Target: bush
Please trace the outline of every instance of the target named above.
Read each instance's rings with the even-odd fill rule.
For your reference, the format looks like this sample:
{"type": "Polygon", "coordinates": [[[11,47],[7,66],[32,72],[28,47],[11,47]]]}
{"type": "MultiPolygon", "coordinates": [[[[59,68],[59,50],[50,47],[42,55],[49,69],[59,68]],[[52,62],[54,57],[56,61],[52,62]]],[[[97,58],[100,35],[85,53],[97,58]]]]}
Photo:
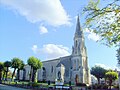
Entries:
{"type": "Polygon", "coordinates": [[[37,87],[40,85],[38,83],[34,82],[30,82],[26,85],[28,86],[37,87]]]}
{"type": "Polygon", "coordinates": [[[102,85],[103,90],[104,89],[108,89],[108,85],[104,84],[106,85],[102,85]]]}
{"type": "Polygon", "coordinates": [[[119,89],[119,85],[114,85],[113,87],[117,89],[119,89]]]}
{"type": "Polygon", "coordinates": [[[46,83],[46,81],[47,80],[43,79],[42,83],[46,83]]]}
{"type": "Polygon", "coordinates": [[[69,86],[71,86],[71,81],[69,81],[69,86]]]}
{"type": "Polygon", "coordinates": [[[76,86],[86,86],[86,84],[84,83],[76,83],[76,86]]]}
{"type": "Polygon", "coordinates": [[[88,89],[91,89],[91,86],[88,86],[88,89]]]}
{"type": "Polygon", "coordinates": [[[97,89],[98,85],[96,84],[94,85],[92,85],[91,88],[96,89],[97,89]]]}
{"type": "Polygon", "coordinates": [[[39,87],[39,84],[35,82],[33,84],[32,82],[32,87],[39,87]]]}
{"type": "Polygon", "coordinates": [[[9,83],[12,85],[13,85],[16,83],[14,82],[9,83]]]}
{"type": "Polygon", "coordinates": [[[33,83],[30,82],[26,85],[29,86],[33,83]]]}
{"type": "Polygon", "coordinates": [[[108,85],[104,84],[105,85],[98,84],[94,84],[96,85],[92,85],[88,87],[89,89],[93,88],[94,89],[108,89],[108,85]]]}

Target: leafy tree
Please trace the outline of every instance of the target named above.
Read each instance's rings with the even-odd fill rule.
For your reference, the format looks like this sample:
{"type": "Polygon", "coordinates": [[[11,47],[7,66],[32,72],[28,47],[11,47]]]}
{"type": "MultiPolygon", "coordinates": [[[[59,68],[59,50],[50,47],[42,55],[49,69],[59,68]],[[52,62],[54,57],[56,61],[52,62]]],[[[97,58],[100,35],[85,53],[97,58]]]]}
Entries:
{"type": "Polygon", "coordinates": [[[101,79],[105,77],[105,72],[106,74],[107,70],[99,66],[95,66],[91,68],[91,74],[95,76],[97,78],[98,82],[99,85],[100,83],[100,77],[101,79]]]}
{"type": "Polygon", "coordinates": [[[20,59],[15,57],[15,59],[14,57],[11,61],[11,67],[14,68],[14,69],[12,76],[12,80],[13,78],[13,77],[15,74],[16,69],[20,67],[21,63],[21,60],[20,59]]]}
{"type": "MultiPolygon", "coordinates": [[[[85,13],[86,17],[86,19],[85,26],[93,30],[93,32],[94,32],[99,35],[101,36],[101,40],[99,41],[106,41],[103,43],[109,46],[116,45],[118,45],[118,44],[120,41],[120,0],[113,0],[113,2],[111,3],[109,3],[104,7],[103,8],[101,4],[100,6],[100,1],[102,0],[90,0],[90,1],[86,7],[84,7],[83,12],[85,13]]],[[[110,2],[109,0],[108,2],[110,2]]]]}
{"type": "Polygon", "coordinates": [[[13,71],[9,70],[7,76],[8,79],[11,79],[12,77],[12,72],[13,71]]]}
{"type": "Polygon", "coordinates": [[[108,81],[109,81],[110,89],[111,90],[111,88],[112,82],[118,79],[118,73],[113,71],[108,71],[110,72],[106,72],[105,76],[108,81]]]}
{"type": "Polygon", "coordinates": [[[32,81],[37,82],[37,76],[36,73],[37,75],[37,70],[40,69],[41,69],[42,65],[42,63],[38,58],[37,63],[35,67],[33,67],[33,77],[32,81]]]}
{"type": "Polygon", "coordinates": [[[33,67],[36,63],[36,58],[32,56],[33,57],[30,57],[27,61],[28,65],[32,66],[31,67],[29,79],[29,81],[33,81],[31,80],[32,78],[33,67]]]}
{"type": "Polygon", "coordinates": [[[31,66],[30,77],[30,81],[33,81],[31,82],[35,81],[36,74],[37,70],[41,68],[42,67],[42,63],[39,59],[32,56],[32,57],[29,58],[27,62],[29,66],[30,65],[31,66]]]}
{"type": "Polygon", "coordinates": [[[2,72],[4,68],[4,66],[2,62],[0,62],[0,84],[1,82],[2,76],[2,72]]]}
{"type": "Polygon", "coordinates": [[[10,61],[6,61],[5,63],[4,61],[4,67],[6,67],[6,78],[5,79],[7,80],[8,73],[9,71],[9,67],[11,67],[11,62],[10,61]]]}
{"type": "Polygon", "coordinates": [[[4,64],[3,62],[4,69],[3,67],[3,72],[1,73],[3,73],[2,77],[5,78],[6,77],[6,73],[7,69],[4,65],[4,64]]]}
{"type": "Polygon", "coordinates": [[[23,70],[25,65],[23,61],[21,59],[21,62],[18,68],[17,73],[17,79],[19,80],[20,69],[21,70],[23,70]]]}

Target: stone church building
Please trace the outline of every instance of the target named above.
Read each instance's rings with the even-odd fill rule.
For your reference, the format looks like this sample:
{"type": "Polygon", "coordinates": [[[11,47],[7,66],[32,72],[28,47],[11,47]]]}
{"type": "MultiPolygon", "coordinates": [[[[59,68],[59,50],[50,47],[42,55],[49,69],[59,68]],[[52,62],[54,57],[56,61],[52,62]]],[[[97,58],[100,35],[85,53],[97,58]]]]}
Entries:
{"type": "MultiPolygon", "coordinates": [[[[47,80],[45,81],[51,80],[49,81],[62,80],[63,82],[67,82],[71,81],[73,83],[78,82],[83,83],[90,84],[90,73],[88,65],[88,61],[87,52],[84,39],[84,35],[80,25],[79,17],[78,15],[76,26],[76,30],[74,36],[74,44],[72,48],[72,54],[69,56],[62,57],[55,59],[41,62],[43,63],[43,68],[38,70],[38,76],[37,74],[38,81],[47,80]]],[[[25,68],[26,72],[25,75],[25,79],[28,80],[30,75],[26,74],[30,72],[30,66],[26,66],[25,68]]],[[[22,71],[21,74],[23,73],[22,71]]]]}

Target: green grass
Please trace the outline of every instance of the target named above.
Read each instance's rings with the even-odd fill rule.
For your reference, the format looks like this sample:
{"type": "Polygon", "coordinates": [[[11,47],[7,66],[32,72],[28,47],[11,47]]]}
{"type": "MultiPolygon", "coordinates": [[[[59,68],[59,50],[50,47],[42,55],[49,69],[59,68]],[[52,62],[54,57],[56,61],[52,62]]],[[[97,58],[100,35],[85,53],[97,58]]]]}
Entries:
{"type": "MultiPolygon", "coordinates": [[[[17,82],[17,83],[13,81],[9,82],[11,81],[5,81],[5,84],[14,85],[18,84],[24,86],[24,85],[36,87],[40,87],[41,86],[45,88],[52,87],[56,86],[55,85],[54,83],[50,83],[50,85],[47,84],[49,83],[37,83],[24,81],[17,82]]],[[[69,84],[64,84],[64,86],[69,86],[69,84]]],[[[4,81],[3,82],[4,84],[4,81]]],[[[71,84],[71,86],[72,86],[72,85],[71,84]]]]}

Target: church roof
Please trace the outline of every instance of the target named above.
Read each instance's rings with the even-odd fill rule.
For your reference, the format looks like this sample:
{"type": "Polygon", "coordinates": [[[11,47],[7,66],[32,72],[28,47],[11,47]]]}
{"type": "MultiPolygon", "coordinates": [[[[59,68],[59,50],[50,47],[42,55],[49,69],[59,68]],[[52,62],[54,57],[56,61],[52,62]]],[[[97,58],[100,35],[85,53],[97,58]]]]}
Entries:
{"type": "Polygon", "coordinates": [[[46,62],[57,61],[58,61],[62,58],[70,58],[72,56],[70,55],[68,56],[61,57],[54,59],[42,61],[42,63],[46,62]]]}
{"type": "Polygon", "coordinates": [[[65,66],[61,63],[58,63],[56,67],[63,67],[65,66]]]}
{"type": "Polygon", "coordinates": [[[83,32],[81,28],[79,19],[79,15],[78,14],[77,21],[76,28],[75,37],[78,37],[83,35],[83,32]]]}

